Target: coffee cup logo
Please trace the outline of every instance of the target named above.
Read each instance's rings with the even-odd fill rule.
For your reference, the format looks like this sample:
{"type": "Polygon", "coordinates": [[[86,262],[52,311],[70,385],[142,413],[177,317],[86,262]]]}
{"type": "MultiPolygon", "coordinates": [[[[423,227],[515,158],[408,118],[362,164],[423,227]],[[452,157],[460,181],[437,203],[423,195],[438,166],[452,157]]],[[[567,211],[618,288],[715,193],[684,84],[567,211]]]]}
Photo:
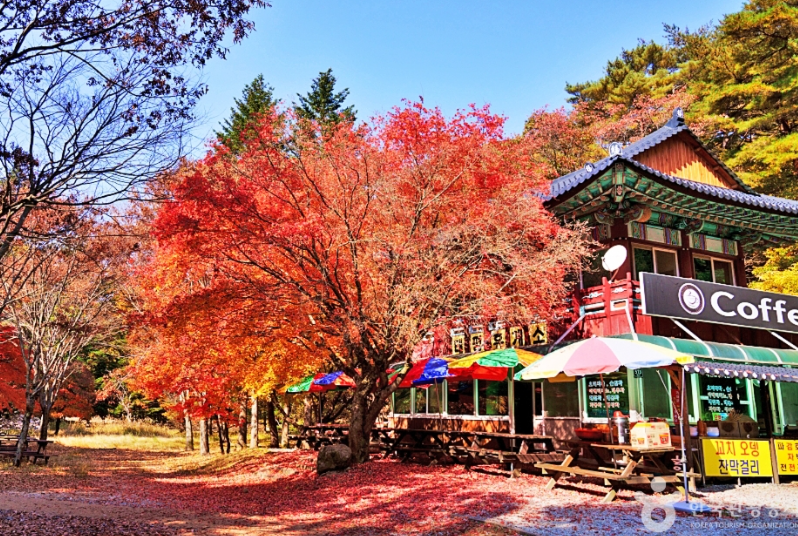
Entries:
{"type": "Polygon", "coordinates": [[[686,283],[680,287],[678,294],[680,304],[686,312],[692,315],[698,315],[703,311],[705,304],[704,296],[701,290],[695,285],[691,283],[686,283]]]}

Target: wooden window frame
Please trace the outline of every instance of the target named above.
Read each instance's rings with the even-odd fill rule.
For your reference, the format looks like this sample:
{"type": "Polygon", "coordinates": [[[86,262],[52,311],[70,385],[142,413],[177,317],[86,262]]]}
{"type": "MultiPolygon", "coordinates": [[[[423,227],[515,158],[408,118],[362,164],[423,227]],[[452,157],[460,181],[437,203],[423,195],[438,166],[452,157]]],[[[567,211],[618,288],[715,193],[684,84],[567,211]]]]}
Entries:
{"type": "Polygon", "coordinates": [[[664,248],[634,243],[631,246],[631,262],[632,272],[637,280],[639,280],[639,274],[637,270],[634,251],[635,249],[648,250],[652,252],[652,259],[654,266],[654,273],[659,273],[657,270],[657,264],[655,252],[658,251],[662,251],[673,254],[675,257],[676,277],[680,277],[681,273],[679,263],[679,251],[675,249],[664,248]]]}
{"type": "Polygon", "coordinates": [[[732,282],[730,286],[737,286],[737,279],[735,267],[735,262],[729,258],[724,258],[703,254],[699,254],[693,253],[692,257],[693,269],[695,273],[695,259],[698,258],[711,261],[712,282],[715,283],[715,263],[716,261],[728,263],[731,267],[732,282]]]}

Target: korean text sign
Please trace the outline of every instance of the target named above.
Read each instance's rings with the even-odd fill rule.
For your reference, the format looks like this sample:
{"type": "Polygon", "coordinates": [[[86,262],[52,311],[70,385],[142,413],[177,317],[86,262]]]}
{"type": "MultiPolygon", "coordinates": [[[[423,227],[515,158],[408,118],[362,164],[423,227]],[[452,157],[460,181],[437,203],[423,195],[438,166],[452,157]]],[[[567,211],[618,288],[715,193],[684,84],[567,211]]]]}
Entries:
{"type": "Polygon", "coordinates": [[[798,475],[798,440],[790,440],[774,439],[778,470],[779,475],[798,475]]]}
{"type": "Polygon", "coordinates": [[[704,461],[705,476],[726,477],[773,477],[769,441],[741,439],[702,439],[702,446],[704,461]]]}

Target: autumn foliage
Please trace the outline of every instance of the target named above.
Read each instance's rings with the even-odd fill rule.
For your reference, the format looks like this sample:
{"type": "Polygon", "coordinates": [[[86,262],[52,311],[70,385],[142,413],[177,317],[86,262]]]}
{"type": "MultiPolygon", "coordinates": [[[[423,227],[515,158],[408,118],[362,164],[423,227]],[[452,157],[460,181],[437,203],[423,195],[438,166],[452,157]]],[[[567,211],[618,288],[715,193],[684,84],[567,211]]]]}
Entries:
{"type": "Polygon", "coordinates": [[[425,333],[476,317],[515,320],[551,317],[566,289],[563,279],[576,268],[585,245],[578,231],[560,226],[542,207],[540,196],[549,188],[529,141],[504,139],[501,119],[486,108],[472,108],[449,119],[420,103],[408,103],[366,124],[342,122],[334,128],[297,127],[289,112],[272,111],[259,124],[256,137],[247,137],[245,148],[233,156],[222,146],[214,148],[202,161],[184,166],[169,188],[175,199],[160,210],[152,225],[158,243],[143,271],[153,276],[142,325],[156,330],[137,365],[141,382],[171,383],[170,392],[202,393],[200,403],[207,404],[218,393],[230,393],[230,385],[284,380],[325,363],[350,375],[357,383],[351,406],[350,445],[359,461],[367,458],[367,434],[392,389],[386,374],[389,364],[408,360],[425,333]]]}
{"type": "Polygon", "coordinates": [[[25,367],[13,329],[9,327],[3,327],[0,331],[0,411],[7,410],[19,410],[25,407],[25,367]]]}

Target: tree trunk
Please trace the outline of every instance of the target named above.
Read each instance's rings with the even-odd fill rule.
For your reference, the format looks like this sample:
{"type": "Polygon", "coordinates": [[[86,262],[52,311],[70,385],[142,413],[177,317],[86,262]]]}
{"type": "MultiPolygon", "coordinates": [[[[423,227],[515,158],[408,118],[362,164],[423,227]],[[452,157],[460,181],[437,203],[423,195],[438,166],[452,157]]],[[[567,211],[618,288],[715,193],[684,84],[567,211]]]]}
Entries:
{"type": "Polygon", "coordinates": [[[246,448],[247,444],[247,408],[246,401],[242,400],[240,407],[238,419],[238,429],[237,446],[239,450],[246,448]]]}
{"type": "Polygon", "coordinates": [[[311,426],[316,424],[315,417],[314,403],[313,396],[309,394],[303,398],[304,407],[303,414],[303,422],[305,426],[311,426]]]}
{"type": "Polygon", "coordinates": [[[188,411],[184,410],[185,430],[185,451],[194,451],[193,428],[191,420],[188,411]]]}
{"type": "Polygon", "coordinates": [[[229,426],[227,422],[225,420],[224,427],[225,449],[225,453],[229,455],[231,448],[229,432],[229,426]]]}
{"type": "Polygon", "coordinates": [[[61,416],[60,418],[59,416],[55,421],[54,435],[57,436],[58,436],[59,433],[62,420],[61,416]]]}
{"type": "Polygon", "coordinates": [[[275,412],[275,404],[272,399],[268,399],[266,407],[266,418],[268,421],[268,427],[270,438],[270,447],[276,448],[279,447],[278,429],[278,425],[275,412]]]}
{"type": "Polygon", "coordinates": [[[30,397],[26,397],[26,409],[23,417],[22,428],[18,439],[14,461],[14,466],[19,467],[21,464],[22,458],[27,446],[27,439],[30,425],[30,421],[33,415],[35,404],[35,398],[30,397]]]}
{"type": "Polygon", "coordinates": [[[209,438],[208,423],[208,419],[204,418],[199,421],[200,426],[199,430],[200,452],[203,455],[209,455],[209,438]]]}
{"type": "Polygon", "coordinates": [[[352,399],[348,440],[352,455],[353,463],[364,463],[369,460],[370,452],[370,442],[371,432],[378,416],[388,396],[387,391],[380,390],[377,394],[373,402],[369,405],[366,398],[366,394],[356,391],[352,399]]]}
{"type": "Polygon", "coordinates": [[[289,416],[291,412],[291,408],[292,404],[289,402],[285,402],[283,405],[283,415],[284,415],[281,428],[280,442],[279,445],[282,448],[287,448],[289,441],[289,416]]]}
{"type": "Polygon", "coordinates": [[[249,448],[257,449],[259,445],[259,438],[258,433],[259,429],[258,424],[258,400],[254,393],[251,399],[251,412],[250,431],[249,448]]]}
{"type": "Polygon", "coordinates": [[[40,404],[42,412],[40,429],[39,434],[39,440],[47,440],[49,423],[50,421],[51,407],[42,405],[40,400],[40,404]]]}
{"type": "Polygon", "coordinates": [[[217,430],[220,452],[221,454],[225,454],[225,444],[223,434],[223,429],[219,414],[215,416],[217,426],[217,430]]]}

